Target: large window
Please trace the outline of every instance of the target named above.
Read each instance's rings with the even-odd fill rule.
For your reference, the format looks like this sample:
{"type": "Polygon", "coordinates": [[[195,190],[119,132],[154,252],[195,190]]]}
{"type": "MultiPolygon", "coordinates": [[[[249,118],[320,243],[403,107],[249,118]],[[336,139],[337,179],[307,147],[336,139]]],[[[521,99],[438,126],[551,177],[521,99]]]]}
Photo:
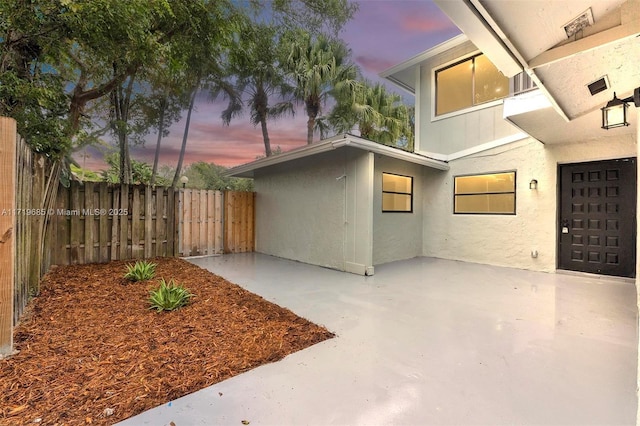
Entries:
{"type": "Polygon", "coordinates": [[[463,176],[454,177],[454,214],[510,214],[512,215],[516,213],[516,171],[508,172],[463,176]]]}
{"type": "Polygon", "coordinates": [[[436,115],[441,115],[468,108],[505,97],[509,95],[509,79],[503,75],[489,60],[485,55],[479,54],[436,71],[435,75],[436,83],[436,115]]]}
{"type": "Polygon", "coordinates": [[[413,200],[413,178],[411,177],[386,173],[382,173],[382,212],[412,212],[413,200]]]}

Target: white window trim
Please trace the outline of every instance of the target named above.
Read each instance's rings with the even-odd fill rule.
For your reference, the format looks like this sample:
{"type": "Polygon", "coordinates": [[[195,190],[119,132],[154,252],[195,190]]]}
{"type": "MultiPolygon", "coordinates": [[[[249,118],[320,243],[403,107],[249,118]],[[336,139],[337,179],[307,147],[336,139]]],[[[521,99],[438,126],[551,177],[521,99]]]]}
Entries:
{"type": "Polygon", "coordinates": [[[431,88],[430,92],[431,102],[431,122],[436,122],[442,120],[476,111],[501,105],[506,97],[459,110],[440,115],[436,115],[436,93],[437,89],[436,84],[436,72],[454,64],[465,61],[480,54],[484,54],[479,50],[475,51],[447,62],[440,64],[431,68],[431,88]]]}

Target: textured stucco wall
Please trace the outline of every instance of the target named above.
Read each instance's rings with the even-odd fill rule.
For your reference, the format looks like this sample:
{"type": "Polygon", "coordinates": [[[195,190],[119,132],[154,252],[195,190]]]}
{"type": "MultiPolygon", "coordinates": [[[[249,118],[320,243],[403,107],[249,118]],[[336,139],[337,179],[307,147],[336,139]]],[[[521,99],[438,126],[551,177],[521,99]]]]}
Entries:
{"type": "Polygon", "coordinates": [[[376,155],[375,160],[373,215],[373,264],[376,265],[392,261],[411,258],[422,255],[423,197],[424,193],[423,184],[423,176],[425,167],[418,165],[382,156],[376,155]],[[382,213],[382,172],[409,176],[413,177],[413,213],[382,213]]]}
{"type": "Polygon", "coordinates": [[[341,270],[344,268],[344,240],[345,190],[344,181],[335,179],[345,174],[344,150],[339,150],[279,165],[257,172],[255,177],[256,201],[256,251],[267,254],[341,270]]]}
{"type": "Polygon", "coordinates": [[[626,137],[572,144],[546,146],[532,139],[527,139],[450,162],[451,171],[444,173],[426,170],[424,196],[424,255],[436,257],[543,271],[554,271],[556,266],[557,164],[630,157],[636,157],[636,147],[632,137],[626,137]],[[453,215],[453,176],[466,174],[498,172],[516,169],[516,215],[453,215]],[[529,190],[529,181],[534,178],[538,180],[538,190],[529,190]],[[538,250],[538,258],[531,258],[531,250],[538,250]]]}

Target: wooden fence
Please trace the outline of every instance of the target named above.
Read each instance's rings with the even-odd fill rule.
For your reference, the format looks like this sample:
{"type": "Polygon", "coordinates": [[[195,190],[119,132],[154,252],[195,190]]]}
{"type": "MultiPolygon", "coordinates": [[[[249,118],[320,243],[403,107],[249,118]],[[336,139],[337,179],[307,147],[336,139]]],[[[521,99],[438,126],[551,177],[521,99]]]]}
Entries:
{"type": "Polygon", "coordinates": [[[234,253],[251,252],[255,250],[255,192],[226,192],[225,197],[224,220],[225,227],[224,238],[224,253],[234,253]]]}
{"type": "Polygon", "coordinates": [[[55,206],[51,211],[51,234],[55,241],[55,249],[51,254],[52,258],[51,263],[59,265],[88,263],[141,258],[175,256],[177,252],[176,227],[177,203],[177,189],[139,185],[126,185],[72,181],[69,189],[60,186],[55,206]]]}
{"type": "Polygon", "coordinates": [[[221,191],[184,189],[180,191],[179,202],[179,247],[178,252],[180,256],[195,256],[219,254],[223,252],[223,201],[225,197],[221,191]]]}
{"type": "Polygon", "coordinates": [[[19,319],[30,297],[38,293],[40,280],[52,265],[81,264],[163,256],[187,256],[254,251],[254,193],[247,193],[176,189],[171,188],[72,181],[69,188],[59,185],[60,164],[34,153],[17,134],[15,120],[0,116],[0,355],[12,353],[12,327],[19,319]]]}
{"type": "Polygon", "coordinates": [[[16,253],[15,266],[15,281],[14,301],[15,305],[13,321],[16,323],[30,297],[38,293],[40,278],[50,268],[51,260],[46,249],[47,243],[51,239],[46,236],[46,227],[47,213],[53,202],[53,188],[58,185],[58,174],[59,164],[54,164],[44,156],[33,153],[24,140],[18,137],[16,145],[17,154],[16,163],[16,209],[7,211],[15,216],[16,253]]]}

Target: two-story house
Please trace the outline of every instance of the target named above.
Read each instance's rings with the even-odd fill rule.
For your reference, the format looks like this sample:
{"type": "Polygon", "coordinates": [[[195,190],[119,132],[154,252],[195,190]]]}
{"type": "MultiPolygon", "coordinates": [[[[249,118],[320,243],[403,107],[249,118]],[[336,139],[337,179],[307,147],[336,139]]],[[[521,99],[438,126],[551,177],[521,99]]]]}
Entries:
{"type": "Polygon", "coordinates": [[[256,247],[259,252],[362,274],[373,274],[375,265],[416,256],[429,256],[544,271],[568,270],[629,277],[635,276],[637,260],[637,152],[639,99],[633,99],[634,89],[640,86],[640,0],[617,0],[556,2],[540,1],[525,2],[488,0],[452,1],[435,1],[464,33],[382,73],[386,78],[415,95],[416,126],[415,153],[406,153],[347,134],[232,169],[230,174],[255,178],[256,192],[256,247]],[[604,107],[615,95],[622,99],[628,98],[624,125],[603,130],[604,107]]]}

